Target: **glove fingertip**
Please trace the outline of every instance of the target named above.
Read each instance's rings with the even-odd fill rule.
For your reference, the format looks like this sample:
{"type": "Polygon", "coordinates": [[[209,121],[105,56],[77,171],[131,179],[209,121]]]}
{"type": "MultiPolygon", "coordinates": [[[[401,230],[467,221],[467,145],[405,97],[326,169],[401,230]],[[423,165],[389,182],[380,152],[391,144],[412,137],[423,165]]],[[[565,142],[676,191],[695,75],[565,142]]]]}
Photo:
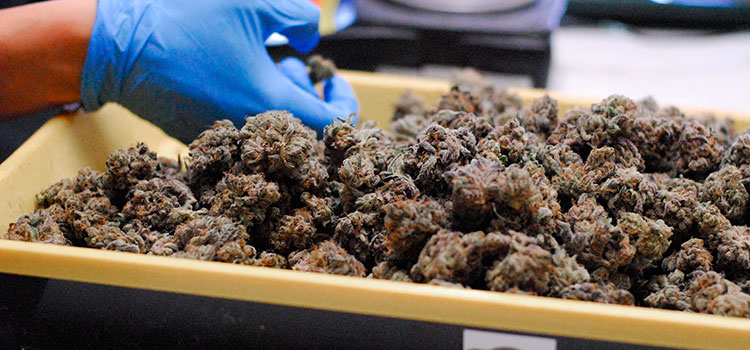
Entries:
{"type": "Polygon", "coordinates": [[[351,85],[342,77],[338,75],[334,75],[324,84],[324,93],[325,101],[329,103],[334,103],[343,107],[353,113],[357,113],[359,109],[359,104],[355,93],[351,85]]]}
{"type": "Polygon", "coordinates": [[[303,61],[298,58],[293,56],[288,56],[290,57],[283,58],[279,63],[279,65],[283,67],[284,66],[292,68],[300,67],[304,67],[305,65],[303,61]]]}
{"type": "Polygon", "coordinates": [[[308,28],[291,28],[288,30],[284,31],[284,33],[287,37],[291,46],[297,51],[304,54],[309,53],[312,49],[316,47],[320,40],[320,35],[315,27],[312,31],[308,28]]]}
{"type": "Polygon", "coordinates": [[[288,57],[280,61],[279,68],[284,75],[288,78],[296,85],[312,95],[317,95],[313,84],[309,77],[306,65],[302,61],[295,57],[288,57]]]}
{"type": "MultiPolygon", "coordinates": [[[[283,35],[288,39],[290,44],[294,49],[304,53],[308,52],[317,45],[320,36],[318,26],[320,19],[320,9],[309,0],[260,0],[266,5],[261,8],[262,15],[261,28],[262,34],[264,39],[271,35],[271,33],[276,32],[283,35]]],[[[255,10],[257,6],[253,5],[248,7],[255,10]]]]}
{"type": "Polygon", "coordinates": [[[297,23],[292,25],[288,25],[281,31],[289,40],[291,46],[296,50],[302,53],[308,53],[319,43],[320,37],[319,29],[320,15],[320,9],[309,0],[295,0],[291,2],[295,5],[296,10],[291,12],[295,13],[297,23]]]}

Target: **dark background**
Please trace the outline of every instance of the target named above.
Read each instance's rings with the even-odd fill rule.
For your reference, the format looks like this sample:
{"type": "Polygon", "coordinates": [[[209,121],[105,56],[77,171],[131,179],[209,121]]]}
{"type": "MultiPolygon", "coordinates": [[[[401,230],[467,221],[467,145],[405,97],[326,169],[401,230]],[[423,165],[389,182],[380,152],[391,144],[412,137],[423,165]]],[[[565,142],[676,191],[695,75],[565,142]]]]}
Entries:
{"type": "MultiPolygon", "coordinates": [[[[264,349],[268,348],[283,349],[462,349],[464,327],[451,325],[257,303],[83,283],[0,274],[0,349],[264,349]]],[[[662,348],[561,337],[556,337],[558,350],[600,349],[605,350],[657,350],[662,348]]]]}

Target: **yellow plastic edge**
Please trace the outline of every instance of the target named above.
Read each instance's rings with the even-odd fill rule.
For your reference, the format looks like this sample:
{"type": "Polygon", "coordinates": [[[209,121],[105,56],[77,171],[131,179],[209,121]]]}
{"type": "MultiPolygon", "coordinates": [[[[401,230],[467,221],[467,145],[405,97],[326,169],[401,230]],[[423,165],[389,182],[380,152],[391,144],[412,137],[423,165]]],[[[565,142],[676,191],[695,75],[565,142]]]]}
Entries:
{"type": "MultiPolygon", "coordinates": [[[[325,275],[151,256],[0,240],[0,272],[226,298],[490,328],[660,346],[702,349],[743,349],[750,339],[750,320],[643,308],[610,305],[479,291],[462,290],[423,285],[325,275]]],[[[32,211],[34,194],[61,178],[74,176],[84,166],[102,169],[107,156],[114,149],[131,146],[137,141],[144,141],[161,156],[172,157],[186,154],[187,148],[151,124],[134,116],[119,106],[109,105],[97,112],[84,115],[57,117],[49,121],[7,160],[0,165],[0,229],[4,229],[20,215],[32,211]]],[[[361,102],[361,119],[376,120],[383,127],[387,126],[392,105],[407,88],[421,94],[430,105],[449,89],[447,81],[356,72],[342,72],[352,85],[361,102]]],[[[538,90],[516,89],[525,102],[547,93],[559,100],[561,112],[574,105],[584,106],[602,99],[580,98],[538,90]]],[[[750,124],[750,116],[740,113],[715,112],[734,118],[740,128],[750,124]]]]}
{"type": "MultiPolygon", "coordinates": [[[[380,127],[387,128],[389,124],[395,102],[405,91],[411,90],[425,98],[425,102],[429,105],[434,105],[450,88],[449,82],[445,80],[427,78],[352,71],[342,71],[341,75],[351,82],[352,86],[360,101],[361,113],[361,119],[376,121],[380,127]]],[[[581,96],[539,89],[519,88],[508,88],[508,90],[517,94],[525,104],[529,104],[536,98],[548,95],[558,100],[558,109],[561,114],[573,107],[588,107],[592,104],[599,102],[616,91],[600,96],[581,96]]],[[[700,115],[705,114],[713,114],[720,118],[730,118],[734,120],[738,132],[750,128],[750,111],[736,111],[685,106],[680,106],[680,110],[688,114],[700,115]]]]}
{"type": "Polygon", "coordinates": [[[699,349],[744,349],[750,340],[750,320],[681,312],[482,291],[475,291],[407,283],[318,274],[266,268],[79,248],[10,241],[1,241],[0,246],[3,253],[0,263],[0,271],[18,274],[233,299],[312,308],[517,331],[651,345],[699,349]]]}

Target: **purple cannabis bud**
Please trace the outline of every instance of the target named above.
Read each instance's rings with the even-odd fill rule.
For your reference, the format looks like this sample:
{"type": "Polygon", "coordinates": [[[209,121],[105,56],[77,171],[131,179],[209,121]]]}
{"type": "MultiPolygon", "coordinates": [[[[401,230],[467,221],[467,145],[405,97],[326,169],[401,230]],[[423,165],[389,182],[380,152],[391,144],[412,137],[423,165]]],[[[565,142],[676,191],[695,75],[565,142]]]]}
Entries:
{"type": "Polygon", "coordinates": [[[255,248],[247,243],[249,236],[244,226],[225,216],[212,216],[204,215],[179,225],[175,230],[174,238],[176,243],[181,249],[176,256],[204,260],[212,260],[251,265],[256,254],[255,248]]]}
{"type": "Polygon", "coordinates": [[[602,303],[626,305],[634,305],[634,296],[627,290],[621,289],[610,283],[609,284],[599,283],[584,282],[582,283],[578,283],[565,288],[560,293],[560,297],[564,299],[568,299],[589,301],[593,301],[602,303]]]}
{"type": "Polygon", "coordinates": [[[129,189],[141,180],[148,180],[158,175],[160,168],[156,153],[150,151],[145,144],[141,143],[126,150],[118,150],[110,154],[106,162],[107,171],[101,174],[97,177],[98,187],[105,191],[108,196],[112,197],[118,194],[126,193],[129,189]]]}
{"type": "Polygon", "coordinates": [[[59,205],[54,205],[48,208],[35,210],[31,215],[23,215],[18,219],[16,223],[11,223],[9,229],[3,238],[11,240],[43,243],[48,244],[71,245],[70,240],[66,236],[61,225],[64,221],[63,214],[63,210],[59,205]]]}
{"type": "Polygon", "coordinates": [[[330,241],[323,241],[308,250],[297,251],[289,255],[289,260],[292,270],[356,276],[364,277],[366,274],[365,266],[353,256],[334,242],[330,241]]]}
{"type": "Polygon", "coordinates": [[[423,281],[428,282],[434,279],[471,286],[476,280],[481,279],[483,274],[488,268],[487,264],[502,255],[506,254],[509,248],[512,239],[508,236],[495,233],[474,232],[464,234],[460,232],[444,231],[439,232],[430,238],[421,252],[418,261],[411,267],[411,277],[416,281],[423,281]]]}
{"type": "Polygon", "coordinates": [[[227,120],[220,120],[215,122],[212,128],[204,131],[189,145],[190,153],[190,161],[188,166],[189,182],[192,186],[199,186],[205,183],[212,186],[221,179],[224,171],[228,171],[240,158],[240,141],[239,132],[231,121],[227,120]]]}
{"type": "Polygon", "coordinates": [[[278,222],[275,229],[270,235],[270,242],[276,252],[287,253],[293,250],[301,249],[305,249],[312,245],[317,232],[312,214],[309,210],[303,209],[297,209],[290,215],[284,215],[278,222]]]}
{"type": "Polygon", "coordinates": [[[237,220],[248,227],[258,224],[266,219],[267,212],[281,197],[279,190],[279,186],[275,183],[266,181],[264,177],[258,174],[248,175],[234,175],[230,173],[226,173],[216,186],[215,194],[211,203],[210,210],[214,213],[227,215],[237,220]]]}
{"type": "Polygon", "coordinates": [[[142,180],[134,186],[128,195],[128,199],[121,212],[126,220],[137,220],[160,231],[168,231],[173,230],[175,226],[183,221],[192,209],[196,201],[187,185],[177,180],[166,180],[159,178],[154,178],[150,180],[142,180]]]}
{"type": "Polygon", "coordinates": [[[388,204],[383,207],[384,216],[384,244],[388,258],[397,261],[411,261],[415,260],[427,240],[441,229],[447,225],[448,216],[444,208],[438,201],[427,199],[419,200],[404,200],[388,204]]]}
{"type": "Polygon", "coordinates": [[[319,82],[330,79],[334,75],[336,74],[336,67],[333,61],[329,59],[324,58],[319,55],[312,55],[307,59],[306,63],[309,76],[313,84],[317,84],[319,82]]]}
{"type": "Polygon", "coordinates": [[[705,180],[701,195],[701,201],[714,203],[721,211],[724,216],[731,221],[736,222],[741,222],[744,218],[747,205],[750,197],[743,183],[744,178],[742,172],[736,167],[732,165],[728,165],[715,172],[711,173],[705,180]]]}
{"type": "Polygon", "coordinates": [[[712,266],[713,256],[704,246],[704,241],[698,238],[692,238],[680,245],[680,249],[676,251],[662,261],[662,270],[669,272],[679,270],[688,273],[698,270],[701,271],[712,271],[712,266]]]}

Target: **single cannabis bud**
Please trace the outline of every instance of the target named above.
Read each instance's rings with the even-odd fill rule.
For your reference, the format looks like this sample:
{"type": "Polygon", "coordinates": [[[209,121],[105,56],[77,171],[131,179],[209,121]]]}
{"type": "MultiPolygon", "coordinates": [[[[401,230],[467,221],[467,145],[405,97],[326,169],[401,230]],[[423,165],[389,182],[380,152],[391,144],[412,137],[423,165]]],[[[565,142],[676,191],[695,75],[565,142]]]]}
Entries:
{"type": "Polygon", "coordinates": [[[107,224],[91,226],[86,229],[87,236],[85,239],[87,247],[136,253],[145,253],[146,246],[142,237],[131,232],[124,232],[115,223],[107,223],[107,224]]]}
{"type": "Polygon", "coordinates": [[[128,220],[137,220],[160,231],[172,231],[176,225],[184,221],[192,210],[195,200],[189,187],[180,181],[157,178],[148,180],[142,180],[135,185],[128,195],[128,200],[122,210],[122,215],[128,220]]]}
{"type": "Polygon", "coordinates": [[[11,240],[63,245],[71,245],[71,242],[66,237],[60,222],[64,222],[63,215],[63,210],[59,205],[54,205],[48,208],[35,210],[31,215],[23,215],[18,219],[16,223],[11,223],[7,233],[1,238],[11,240]]]}
{"type": "Polygon", "coordinates": [[[245,171],[252,173],[263,173],[269,176],[283,176],[293,180],[298,180],[305,177],[301,170],[306,162],[318,161],[310,156],[314,149],[316,143],[314,131],[304,126],[299,119],[293,117],[288,111],[269,111],[252,117],[248,117],[246,123],[240,131],[241,149],[241,163],[245,171]]]}
{"type": "Polygon", "coordinates": [[[743,181],[743,174],[738,168],[733,165],[728,165],[717,171],[712,173],[706,178],[701,195],[701,201],[709,201],[715,204],[730,221],[739,222],[743,220],[750,196],[745,188],[743,181]]]}
{"type": "Polygon", "coordinates": [[[479,104],[469,92],[459,90],[457,86],[453,86],[448,94],[442,96],[441,100],[436,104],[435,111],[446,110],[476,114],[480,112],[479,104]]]}
{"type": "Polygon", "coordinates": [[[579,166],[583,166],[583,161],[580,155],[574,151],[568,144],[548,144],[538,149],[538,150],[532,159],[536,160],[545,170],[545,174],[550,177],[561,174],[564,168],[576,165],[579,166]]]}
{"type": "MultiPolygon", "coordinates": [[[[498,89],[490,88],[485,90],[479,96],[484,115],[493,116],[499,121],[507,121],[509,117],[514,117],[522,107],[522,103],[519,95],[507,91],[503,89],[498,89]]],[[[504,122],[496,122],[492,125],[502,125],[504,122]]]]}
{"type": "Polygon", "coordinates": [[[330,163],[340,164],[343,159],[347,157],[348,150],[359,143],[358,132],[354,125],[346,120],[335,120],[333,123],[325,127],[324,131],[323,140],[325,147],[325,152],[326,156],[334,160],[330,163]]]}
{"type": "Polygon", "coordinates": [[[676,270],[680,270],[686,273],[698,270],[701,271],[712,271],[712,266],[713,256],[704,246],[704,241],[698,238],[693,238],[681,244],[680,249],[674,252],[662,261],[662,270],[669,272],[676,270]]]}
{"type": "Polygon", "coordinates": [[[526,228],[529,232],[538,233],[549,233],[559,212],[559,205],[556,201],[557,194],[544,176],[542,168],[529,162],[523,169],[516,164],[511,165],[503,170],[503,177],[498,179],[491,193],[493,200],[493,212],[495,216],[490,225],[493,230],[504,231],[508,229],[519,230],[526,228]]]}
{"type": "Polygon", "coordinates": [[[750,164],[750,134],[745,133],[738,136],[732,144],[727,150],[721,162],[721,167],[730,164],[740,167],[750,164]]]}
{"type": "Polygon", "coordinates": [[[550,149],[539,152],[548,173],[552,172],[551,182],[557,189],[559,193],[576,199],[584,194],[595,195],[603,182],[615,174],[615,170],[622,167],[617,162],[616,150],[611,147],[607,146],[591,150],[585,164],[580,161],[580,157],[576,158],[577,154],[569,150],[569,146],[558,144],[550,149]],[[564,154],[557,154],[560,150],[564,154]],[[556,157],[565,157],[560,160],[556,157]]]}
{"type": "MultiPolygon", "coordinates": [[[[143,240],[144,248],[140,253],[154,253],[154,246],[156,242],[161,240],[165,237],[172,236],[171,232],[168,233],[162,232],[136,219],[134,219],[122,225],[121,230],[128,236],[138,236],[143,240]]],[[[200,215],[203,211],[191,212],[192,215],[200,215]]],[[[160,255],[172,255],[170,254],[157,254],[160,255]]],[[[167,242],[162,240],[162,244],[167,242]]],[[[190,217],[190,214],[186,217],[190,217]]]]}
{"type": "Polygon", "coordinates": [[[276,251],[283,253],[287,253],[293,250],[300,249],[305,249],[311,245],[317,233],[313,217],[310,211],[305,209],[297,209],[290,215],[284,215],[278,222],[275,229],[270,235],[270,242],[276,251]]]}
{"type": "Polygon", "coordinates": [[[394,108],[395,110],[392,119],[393,123],[408,116],[423,116],[425,113],[425,102],[423,97],[415,93],[411,90],[407,90],[396,102],[394,108]]]}
{"type": "Polygon", "coordinates": [[[309,76],[313,84],[316,84],[321,81],[330,79],[334,75],[336,74],[336,67],[332,60],[326,59],[319,55],[312,55],[307,59],[306,63],[309,76]]]}
{"type": "Polygon", "coordinates": [[[223,172],[227,171],[240,159],[239,132],[231,121],[227,120],[220,120],[215,122],[211,129],[204,130],[189,146],[191,159],[188,166],[188,180],[191,185],[198,186],[205,184],[212,186],[223,176],[223,172]]]}
{"type": "Polygon", "coordinates": [[[592,112],[599,114],[603,114],[610,118],[619,116],[634,117],[640,112],[637,104],[629,98],[618,94],[608,96],[605,100],[597,104],[593,104],[591,107],[592,112]]]}
{"type": "Polygon", "coordinates": [[[704,176],[717,168],[723,151],[723,147],[705,126],[696,122],[688,122],[683,127],[682,132],[678,141],[679,147],[676,159],[674,159],[675,169],[681,174],[704,176]]]}
{"type": "Polygon", "coordinates": [[[569,299],[590,301],[594,301],[602,303],[626,305],[634,305],[634,296],[627,290],[621,289],[610,283],[609,284],[584,282],[565,287],[560,293],[560,297],[564,299],[569,299]]]}
{"type": "Polygon", "coordinates": [[[275,183],[266,181],[263,176],[259,174],[247,175],[234,175],[230,173],[226,173],[216,186],[215,194],[210,202],[211,204],[210,210],[217,215],[222,213],[231,217],[237,220],[246,226],[251,227],[262,222],[266,219],[267,212],[281,197],[279,190],[279,186],[275,183]]]}
{"type": "Polygon", "coordinates": [[[255,248],[247,243],[249,237],[244,226],[233,221],[225,216],[216,216],[204,215],[177,226],[174,236],[176,243],[182,249],[176,256],[204,260],[214,260],[235,263],[252,264],[256,253],[255,248]]]}
{"type": "Polygon", "coordinates": [[[721,118],[711,113],[703,113],[702,115],[689,117],[695,121],[696,120],[708,128],[713,134],[718,142],[726,149],[730,147],[736,138],[737,133],[735,120],[731,118],[721,118]]]}
{"type": "Polygon", "coordinates": [[[98,192],[93,192],[88,189],[66,198],[65,202],[61,205],[64,210],[65,227],[69,228],[66,237],[75,243],[79,243],[85,239],[88,235],[85,230],[93,226],[104,225],[109,221],[114,219],[117,212],[117,207],[112,204],[109,198],[98,192]]]}
{"type": "Polygon", "coordinates": [[[607,203],[608,209],[613,212],[621,210],[631,211],[637,213],[642,213],[653,205],[658,189],[656,185],[646,177],[634,168],[625,168],[617,169],[614,176],[606,181],[601,185],[599,194],[607,203]]]}
{"type": "MultiPolygon", "coordinates": [[[[369,167],[368,171],[375,175],[388,169],[393,159],[398,156],[395,142],[385,133],[370,122],[364,122],[361,127],[356,129],[346,123],[335,123],[325,129],[324,140],[325,148],[324,152],[325,158],[324,162],[327,166],[332,181],[348,182],[351,190],[351,180],[361,177],[357,174],[356,164],[362,162],[369,167]],[[343,168],[345,159],[348,164],[343,168]],[[352,157],[359,157],[358,160],[352,157]]],[[[351,197],[345,200],[349,206],[355,198],[351,198],[352,190],[344,194],[351,197]]]]}
{"type": "Polygon", "coordinates": [[[98,174],[90,169],[86,168],[81,170],[75,180],[71,181],[67,179],[61,180],[36,195],[36,203],[38,208],[51,210],[43,212],[44,216],[52,215],[67,240],[74,244],[84,244],[83,240],[87,237],[86,229],[92,226],[107,224],[108,220],[113,219],[117,211],[117,207],[113,206],[109,198],[97,186],[96,181],[98,174]]]}
{"type": "Polygon", "coordinates": [[[344,192],[342,195],[343,198],[351,207],[357,199],[367,193],[372,192],[381,181],[374,163],[371,158],[361,154],[355,154],[343,160],[338,172],[339,178],[344,185],[344,192]]]}
{"type": "Polygon", "coordinates": [[[417,198],[421,194],[415,183],[409,175],[400,174],[396,174],[388,172],[382,172],[381,175],[382,184],[378,187],[374,193],[359,198],[355,204],[358,210],[370,212],[381,212],[383,206],[390,203],[417,198]]]}
{"type": "Polygon", "coordinates": [[[543,96],[544,97],[534,99],[530,108],[525,108],[520,111],[519,116],[520,122],[527,131],[541,135],[543,139],[557,126],[558,120],[558,104],[557,100],[551,98],[547,95],[543,96]]]}
{"type": "Polygon", "coordinates": [[[389,129],[394,141],[400,143],[411,146],[417,143],[417,137],[420,131],[421,131],[431,124],[432,121],[422,115],[418,115],[410,114],[393,121],[390,125],[389,129]]]}
{"type": "Polygon", "coordinates": [[[330,224],[333,218],[332,201],[329,197],[319,197],[305,191],[300,197],[300,199],[304,204],[308,211],[309,210],[313,219],[317,226],[321,228],[326,227],[330,224]]]}
{"type": "Polygon", "coordinates": [[[552,240],[554,248],[552,248],[552,263],[554,267],[551,274],[550,291],[549,296],[561,297],[563,291],[571,287],[587,282],[591,280],[591,276],[588,271],[584,266],[577,262],[577,257],[569,255],[565,250],[559,247],[556,241],[552,240]]]}
{"type": "Polygon", "coordinates": [[[451,129],[467,128],[474,135],[477,140],[480,140],[488,135],[492,131],[494,127],[488,118],[461,111],[454,111],[445,109],[439,111],[433,116],[432,121],[444,127],[451,129]]]}
{"type": "Polygon", "coordinates": [[[488,89],[492,89],[492,86],[488,85],[482,74],[478,71],[472,68],[462,68],[464,69],[455,70],[451,72],[450,82],[452,86],[455,86],[458,90],[472,93],[472,95],[477,96],[481,94],[488,89]]]}
{"type": "Polygon", "coordinates": [[[434,123],[420,133],[417,145],[410,148],[406,156],[405,166],[415,180],[421,191],[431,193],[443,191],[447,185],[443,177],[443,173],[455,164],[459,165],[467,163],[476,152],[476,140],[473,134],[466,128],[462,128],[455,130],[445,128],[434,123]]]}
{"type": "Polygon", "coordinates": [[[701,203],[695,207],[695,213],[699,236],[705,240],[716,258],[716,264],[732,270],[747,270],[750,266],[750,251],[746,248],[750,246],[750,230],[745,226],[732,226],[728,219],[723,216],[720,211],[715,205],[708,203],[701,203]]]}
{"type": "Polygon", "coordinates": [[[335,243],[331,241],[323,241],[308,250],[298,251],[289,255],[289,263],[293,270],[356,276],[365,277],[366,273],[365,267],[357,259],[335,243]]]}
{"type": "Polygon", "coordinates": [[[620,164],[617,160],[617,150],[608,146],[597,148],[592,150],[587,158],[584,167],[585,170],[592,183],[598,184],[615,175],[616,169],[621,168],[620,164]]]}
{"type": "Polygon", "coordinates": [[[651,293],[644,298],[644,303],[649,306],[660,308],[685,311],[691,309],[691,298],[690,293],[686,290],[688,281],[684,272],[680,270],[675,270],[667,275],[659,275],[652,277],[646,287],[651,293]]]}
{"type": "MultiPolygon", "coordinates": [[[[569,145],[580,154],[585,154],[586,147],[593,147],[607,144],[608,141],[618,139],[620,129],[616,123],[611,122],[610,118],[607,114],[600,111],[588,110],[577,108],[573,108],[566,113],[564,118],[550,134],[547,140],[548,143],[554,144],[563,143],[569,145]]],[[[591,107],[599,106],[595,104],[591,107]]]]}
{"type": "Polygon", "coordinates": [[[730,270],[738,270],[745,271],[750,270],[750,228],[743,226],[734,226],[729,229],[722,231],[717,235],[709,238],[709,243],[714,250],[717,258],[716,263],[730,270]]]}
{"type": "Polygon", "coordinates": [[[334,240],[351,253],[360,261],[368,266],[372,266],[375,261],[380,261],[384,259],[384,238],[382,230],[382,221],[377,213],[366,213],[355,211],[347,215],[339,220],[335,228],[334,240]]]}
{"type": "Polygon", "coordinates": [[[567,221],[571,226],[571,230],[561,232],[562,241],[567,251],[577,256],[577,260],[597,276],[607,276],[615,271],[620,267],[631,263],[637,251],[631,240],[631,235],[623,231],[622,227],[612,226],[612,221],[603,207],[599,205],[594,197],[584,194],[578,200],[565,215],[567,221]]]}
{"type": "Polygon", "coordinates": [[[445,176],[449,179],[452,189],[452,200],[454,205],[452,213],[454,226],[466,228],[484,228],[490,215],[496,208],[495,195],[501,185],[507,178],[500,163],[491,161],[481,157],[478,157],[472,160],[470,164],[458,167],[450,171],[446,172],[445,176]]]}
{"type": "Polygon", "coordinates": [[[368,278],[382,279],[407,282],[412,282],[408,272],[404,270],[399,269],[387,261],[383,261],[377,265],[372,268],[372,271],[368,278]]]}
{"type": "Polygon", "coordinates": [[[137,145],[126,150],[118,150],[110,154],[106,162],[107,170],[97,178],[98,187],[105,191],[109,197],[113,197],[119,194],[125,194],[133,186],[141,180],[148,180],[158,175],[160,168],[156,154],[148,149],[146,145],[142,143],[138,143],[137,145]]]}
{"type": "Polygon", "coordinates": [[[624,234],[629,236],[629,239],[635,249],[635,253],[629,265],[632,268],[639,274],[651,266],[656,261],[660,260],[671,244],[671,238],[673,234],[672,228],[666,225],[663,220],[653,220],[636,213],[619,212],[617,226],[624,234]]]}
{"type": "Polygon", "coordinates": [[[74,180],[64,179],[59,181],[36,195],[35,200],[37,208],[46,208],[54,204],[63,205],[70,197],[83,192],[95,195],[103,194],[98,188],[97,183],[98,173],[87,166],[79,172],[74,180]]]}
{"type": "Polygon", "coordinates": [[[517,232],[511,232],[511,235],[516,236],[512,241],[507,255],[496,261],[486,274],[485,279],[489,288],[496,291],[520,291],[531,294],[544,295],[549,293],[553,269],[552,254],[547,250],[537,245],[534,239],[517,232]]]}
{"type": "Polygon", "coordinates": [[[673,156],[680,151],[677,147],[682,130],[681,120],[669,118],[653,116],[653,112],[650,114],[646,114],[636,118],[628,118],[622,119],[620,126],[629,139],[634,142],[643,158],[645,163],[646,167],[658,171],[672,172],[674,168],[673,156]]]}
{"type": "Polygon", "coordinates": [[[688,292],[691,296],[692,309],[698,312],[702,312],[720,315],[742,317],[750,317],[750,295],[742,292],[740,288],[734,283],[726,279],[720,274],[713,271],[709,271],[693,279],[688,286],[688,292]]]}
{"type": "Polygon", "coordinates": [[[151,245],[149,254],[153,255],[162,256],[179,256],[176,254],[180,251],[180,247],[178,244],[174,235],[165,235],[158,239],[151,245]]]}
{"type": "Polygon", "coordinates": [[[384,233],[384,244],[388,258],[395,261],[414,261],[417,257],[425,242],[442,228],[446,226],[448,216],[443,206],[434,200],[426,199],[419,200],[404,200],[388,204],[383,207],[385,232],[384,233]]]}
{"type": "Polygon", "coordinates": [[[35,196],[36,208],[47,208],[55,204],[63,205],[69,197],[74,196],[76,192],[73,188],[73,183],[68,179],[64,179],[43,190],[35,196]]]}
{"type": "Polygon", "coordinates": [[[477,155],[493,161],[499,161],[506,165],[513,163],[520,163],[529,158],[528,154],[532,149],[533,145],[538,143],[538,137],[531,133],[526,132],[518,119],[514,118],[509,121],[500,127],[493,130],[484,138],[479,141],[476,147],[477,151],[477,155]]]}
{"type": "Polygon", "coordinates": [[[490,262],[506,254],[509,248],[511,239],[509,236],[495,233],[474,232],[466,234],[443,230],[431,237],[420,254],[418,261],[411,269],[411,277],[416,281],[423,281],[427,282],[436,279],[448,282],[466,285],[473,285],[476,280],[481,279],[490,262]]]}
{"type": "Polygon", "coordinates": [[[265,267],[282,268],[288,268],[287,259],[282,255],[272,252],[263,251],[259,256],[259,257],[253,260],[252,265],[265,267]]]}
{"type": "Polygon", "coordinates": [[[685,178],[680,181],[673,179],[664,183],[656,193],[655,202],[644,214],[649,217],[661,219],[675,230],[673,231],[683,236],[692,235],[693,224],[695,218],[693,214],[694,209],[699,202],[699,193],[703,190],[701,185],[685,178]]]}

